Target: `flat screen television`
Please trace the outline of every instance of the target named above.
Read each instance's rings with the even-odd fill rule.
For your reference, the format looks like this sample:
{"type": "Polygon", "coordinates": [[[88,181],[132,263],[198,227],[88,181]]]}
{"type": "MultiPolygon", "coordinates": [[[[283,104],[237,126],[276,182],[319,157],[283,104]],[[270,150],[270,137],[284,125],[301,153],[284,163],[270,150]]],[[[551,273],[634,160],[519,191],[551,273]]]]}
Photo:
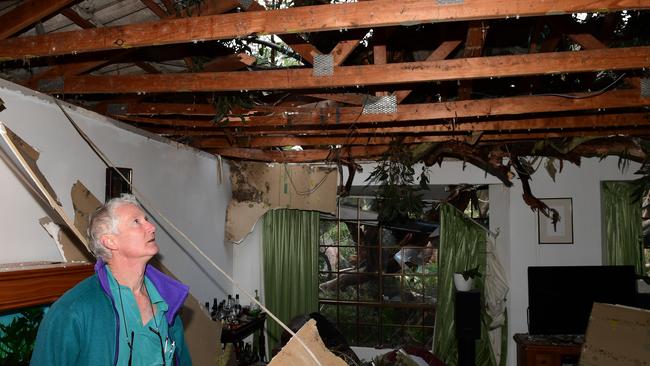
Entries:
{"type": "Polygon", "coordinates": [[[633,266],[534,266],[528,267],[528,321],[529,335],[556,335],[560,334],[573,335],[585,334],[593,302],[598,302],[634,306],[636,299],[636,275],[633,266]]]}

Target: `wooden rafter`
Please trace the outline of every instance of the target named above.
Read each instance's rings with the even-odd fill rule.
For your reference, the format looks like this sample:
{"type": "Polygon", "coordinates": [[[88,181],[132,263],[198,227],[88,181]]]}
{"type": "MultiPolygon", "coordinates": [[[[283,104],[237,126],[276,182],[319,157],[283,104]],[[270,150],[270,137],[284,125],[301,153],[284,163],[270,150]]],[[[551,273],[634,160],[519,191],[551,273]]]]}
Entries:
{"type": "MultiPolygon", "coordinates": [[[[67,76],[80,75],[91,71],[112,63],[130,54],[132,50],[124,50],[108,60],[103,60],[61,64],[49,68],[34,76],[26,82],[26,85],[36,90],[47,91],[39,87],[39,81],[67,76]]],[[[202,2],[199,8],[192,11],[202,14],[217,14],[221,12],[227,11],[237,6],[239,3],[234,0],[212,0],[202,2]]],[[[66,8],[61,13],[83,29],[93,29],[100,25],[96,25],[84,18],[71,8],[66,8]]],[[[156,68],[146,63],[135,64],[148,73],[160,73],[156,68]]],[[[191,16],[196,14],[187,9],[180,14],[173,12],[167,18],[179,15],[181,16],[191,16]]],[[[187,57],[185,61],[187,65],[191,65],[191,60],[187,57]]]]}
{"type": "MultiPolygon", "coordinates": [[[[528,96],[445,102],[441,103],[412,104],[400,105],[396,114],[362,114],[362,107],[323,108],[313,109],[291,108],[261,108],[258,110],[270,114],[266,116],[246,116],[242,122],[240,118],[232,118],[228,125],[232,127],[266,127],[311,125],[326,126],[334,126],[358,124],[419,121],[488,116],[515,115],[538,113],[576,111],[583,110],[642,107],[650,105],[650,98],[642,97],[638,78],[626,79],[631,86],[627,89],[613,90],[596,95],[589,93],[578,93],[568,94],[564,97],[558,96],[528,96]]],[[[132,104],[120,104],[118,117],[123,116],[181,114],[199,116],[214,116],[216,112],[212,105],[182,104],[132,104]]],[[[149,123],[154,123],[159,119],[149,118],[149,123]]],[[[97,110],[103,113],[107,109],[97,110]]]]}
{"type": "Polygon", "coordinates": [[[0,40],[5,39],[11,36],[41,20],[55,14],[61,10],[81,0],[27,0],[12,10],[0,16],[0,24],[3,24],[0,28],[0,40]]]}
{"type": "Polygon", "coordinates": [[[370,146],[368,147],[353,147],[335,150],[325,149],[316,149],[305,151],[288,151],[268,150],[237,148],[229,148],[207,149],[206,150],[227,158],[251,160],[269,162],[282,162],[291,163],[333,161],[337,161],[339,157],[344,158],[350,158],[357,160],[376,157],[382,155],[388,148],[384,146],[370,146]]]}
{"type": "MultiPolygon", "coordinates": [[[[507,120],[476,122],[452,122],[415,126],[374,128],[363,128],[328,130],[292,131],[285,132],[277,130],[269,130],[264,135],[258,130],[249,133],[241,132],[234,136],[239,137],[245,136],[255,139],[256,143],[250,143],[254,146],[319,145],[356,145],[371,144],[367,142],[379,137],[393,138],[399,134],[407,134],[416,141],[423,142],[422,138],[429,136],[436,136],[448,139],[457,135],[465,136],[475,132],[499,134],[504,132],[519,133],[526,131],[530,133],[536,133],[565,130],[579,130],[588,135],[599,132],[609,134],[616,133],[616,129],[627,129],[639,127],[645,128],[646,133],[650,128],[650,115],[646,113],[632,113],[628,114],[614,114],[583,116],[533,118],[518,120],[507,120]]],[[[209,147],[211,137],[201,139],[197,146],[202,148],[209,147]]],[[[183,135],[181,130],[178,135],[183,135]]]]}
{"type": "MultiPolygon", "coordinates": [[[[447,58],[463,41],[457,40],[451,41],[444,41],[427,57],[426,61],[434,61],[443,60],[447,58]]],[[[397,99],[397,103],[401,103],[405,99],[411,94],[412,90],[401,90],[394,93],[397,99]]]]}
{"type": "Polygon", "coordinates": [[[154,1],[152,0],[140,0],[141,2],[155,14],[160,18],[165,18],[169,16],[169,13],[154,1]]]}
{"type": "Polygon", "coordinates": [[[474,58],[372,65],[335,67],[333,76],[313,76],[311,69],[293,69],[264,71],[147,75],[92,76],[73,76],[65,78],[65,83],[61,89],[51,91],[58,92],[82,94],[103,93],[134,93],[141,92],[154,93],[165,92],[265,90],[304,89],[366,85],[380,85],[402,83],[469,79],[493,77],[500,77],[610,70],[621,70],[647,67],[650,63],[650,47],[633,47],[627,48],[588,50],[575,52],[561,52],[541,54],[531,54],[474,58]]]}
{"type": "Polygon", "coordinates": [[[281,34],[335,30],[346,28],[364,28],[448,21],[457,21],[522,16],[540,16],[549,14],[644,9],[650,8],[650,0],[577,0],[569,2],[562,1],[512,0],[511,1],[469,0],[459,4],[441,4],[427,0],[377,0],[373,1],[301,7],[270,11],[248,12],[166,20],[148,23],[49,34],[38,36],[7,39],[0,42],[0,60],[46,56],[158,45],[235,38],[257,33],[281,34]]]}
{"type": "MultiPolygon", "coordinates": [[[[244,140],[249,147],[261,149],[275,147],[290,146],[313,147],[333,145],[358,146],[376,146],[381,145],[388,146],[393,142],[398,141],[403,144],[416,144],[452,141],[462,141],[470,144],[474,137],[469,133],[459,133],[453,136],[407,136],[403,137],[389,136],[370,136],[348,137],[342,136],[308,137],[299,136],[293,137],[277,137],[273,136],[257,137],[251,137],[244,140]]],[[[595,137],[612,136],[612,131],[590,131],[587,136],[584,131],[571,131],[557,132],[534,132],[527,134],[507,134],[501,133],[485,134],[480,136],[481,142],[500,142],[523,141],[534,139],[548,139],[578,137],[595,137]]],[[[201,149],[229,148],[233,145],[224,138],[217,138],[213,137],[190,142],[192,146],[201,149]]],[[[643,129],[627,129],[623,130],[627,136],[647,136],[650,132],[650,128],[643,129]]]]}
{"type": "MultiPolygon", "coordinates": [[[[487,35],[488,28],[485,21],[472,21],[469,25],[467,33],[463,55],[464,58],[476,57],[480,57],[482,53],[487,35]]],[[[472,80],[462,80],[458,88],[458,96],[460,100],[470,99],[473,88],[473,84],[472,80]]]]}

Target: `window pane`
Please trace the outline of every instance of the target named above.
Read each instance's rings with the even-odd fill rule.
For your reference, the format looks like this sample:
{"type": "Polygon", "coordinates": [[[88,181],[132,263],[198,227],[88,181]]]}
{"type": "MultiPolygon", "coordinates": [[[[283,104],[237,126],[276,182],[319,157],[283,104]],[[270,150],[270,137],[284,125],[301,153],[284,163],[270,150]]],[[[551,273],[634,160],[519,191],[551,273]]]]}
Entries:
{"type": "Polygon", "coordinates": [[[359,338],[358,345],[362,347],[375,347],[378,343],[378,326],[370,326],[364,325],[362,329],[359,333],[359,338]]]}
{"type": "MultiPolygon", "coordinates": [[[[319,248],[319,276],[321,312],[339,328],[350,345],[376,347],[374,346],[396,347],[402,345],[421,345],[430,348],[434,325],[438,266],[437,259],[439,244],[437,235],[433,233],[439,223],[418,220],[429,220],[438,215],[432,212],[407,222],[378,224],[376,210],[377,201],[373,198],[359,197],[339,198],[337,215],[323,215],[319,248]]],[[[487,213],[487,205],[479,211],[487,213]]],[[[433,210],[432,205],[428,204],[428,209],[433,210]]]]}
{"type": "Polygon", "coordinates": [[[379,317],[379,308],[366,306],[361,306],[359,309],[359,322],[365,324],[377,324],[379,317]]]}
{"type": "Polygon", "coordinates": [[[357,339],[357,329],[356,324],[352,324],[338,323],[337,327],[341,332],[342,333],[349,344],[358,344],[357,339]]]}

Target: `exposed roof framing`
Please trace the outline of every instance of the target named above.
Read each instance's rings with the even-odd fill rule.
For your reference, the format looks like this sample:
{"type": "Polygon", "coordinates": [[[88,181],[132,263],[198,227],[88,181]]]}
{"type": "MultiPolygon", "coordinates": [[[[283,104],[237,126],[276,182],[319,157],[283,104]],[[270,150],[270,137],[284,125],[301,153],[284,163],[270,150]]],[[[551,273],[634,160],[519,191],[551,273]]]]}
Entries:
{"type": "Polygon", "coordinates": [[[516,154],[537,153],[553,156],[558,151],[539,149],[539,142],[554,141],[555,145],[575,141],[565,158],[575,161],[574,153],[589,156],[615,154],[643,160],[638,141],[650,136],[650,79],[650,0],[579,0],[575,1],[499,0],[434,1],[430,0],[380,0],[340,3],[336,0],[299,2],[322,5],[296,6],[290,0],[284,9],[265,9],[270,4],[255,0],[245,8],[239,0],[205,0],[196,6],[194,1],[148,0],[28,0],[0,13],[0,76],[92,109],[100,113],[203,150],[235,159],[296,162],[328,161],[347,162],[379,158],[396,141],[418,153],[429,164],[445,156],[466,159],[495,174],[504,170],[487,158],[508,150],[516,154]],[[288,146],[302,147],[286,152],[288,146]]]}
{"type": "Polygon", "coordinates": [[[65,77],[60,88],[42,90],[47,92],[73,94],[116,93],[145,93],[213,91],[268,90],[311,89],[324,88],[347,87],[453,80],[580,72],[604,70],[622,70],[642,68],[650,64],[650,46],[629,48],[588,50],[577,52],[557,52],[550,54],[533,54],[468,58],[448,60],[337,67],[330,76],[314,76],[311,69],[289,69],[262,71],[147,75],[75,76],[65,77]]]}

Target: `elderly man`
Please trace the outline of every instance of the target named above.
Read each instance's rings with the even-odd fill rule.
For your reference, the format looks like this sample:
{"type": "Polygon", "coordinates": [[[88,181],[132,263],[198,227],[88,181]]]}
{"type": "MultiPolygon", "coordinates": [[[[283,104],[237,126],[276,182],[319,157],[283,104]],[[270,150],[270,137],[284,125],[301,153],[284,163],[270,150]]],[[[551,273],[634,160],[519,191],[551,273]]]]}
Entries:
{"type": "Polygon", "coordinates": [[[39,329],[30,365],[93,365],[192,365],[184,339],[183,328],[178,312],[188,294],[188,287],[164,275],[147,263],[159,250],[155,240],[155,228],[133,196],[126,195],[111,200],[91,217],[89,231],[91,252],[98,258],[95,267],[96,274],[86,279],[64,294],[48,311],[39,329]]]}

